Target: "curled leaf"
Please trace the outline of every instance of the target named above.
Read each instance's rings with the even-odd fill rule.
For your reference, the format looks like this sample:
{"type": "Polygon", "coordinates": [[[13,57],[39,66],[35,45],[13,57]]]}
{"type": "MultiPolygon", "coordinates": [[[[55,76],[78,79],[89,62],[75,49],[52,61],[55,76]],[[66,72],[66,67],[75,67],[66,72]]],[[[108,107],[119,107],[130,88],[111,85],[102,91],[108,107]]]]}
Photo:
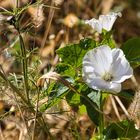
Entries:
{"type": "Polygon", "coordinates": [[[38,86],[43,86],[46,80],[46,82],[49,82],[49,80],[55,80],[56,81],[60,79],[59,77],[61,76],[57,73],[55,72],[49,72],[45,74],[40,77],[37,81],[37,86],[40,87],[38,86]]]}
{"type": "Polygon", "coordinates": [[[55,72],[49,72],[45,74],[38,79],[37,84],[38,88],[39,86],[43,86],[45,82],[49,82],[51,80],[57,81],[61,83],[67,87],[75,92],[76,92],[76,91],[71,84],[71,83],[66,80],[59,74],[55,72]]]}

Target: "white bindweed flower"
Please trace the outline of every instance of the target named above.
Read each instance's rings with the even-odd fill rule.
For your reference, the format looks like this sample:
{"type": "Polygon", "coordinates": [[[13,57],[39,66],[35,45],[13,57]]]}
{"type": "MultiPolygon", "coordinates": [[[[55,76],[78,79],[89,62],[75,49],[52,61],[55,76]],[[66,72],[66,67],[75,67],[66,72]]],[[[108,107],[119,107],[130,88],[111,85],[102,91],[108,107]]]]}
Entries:
{"type": "Polygon", "coordinates": [[[130,65],[125,56],[122,50],[118,48],[111,49],[110,47],[106,45],[103,45],[87,52],[83,59],[83,78],[84,80],[90,88],[92,88],[96,90],[109,91],[107,92],[117,93],[121,91],[121,83],[132,76],[133,74],[133,70],[130,65]]]}
{"type": "Polygon", "coordinates": [[[98,20],[94,18],[90,20],[86,20],[85,23],[88,24],[99,33],[102,33],[102,29],[106,29],[104,30],[109,31],[111,30],[114,23],[118,16],[121,17],[121,13],[120,12],[118,13],[112,13],[114,12],[110,13],[106,15],[100,15],[98,20]]]}

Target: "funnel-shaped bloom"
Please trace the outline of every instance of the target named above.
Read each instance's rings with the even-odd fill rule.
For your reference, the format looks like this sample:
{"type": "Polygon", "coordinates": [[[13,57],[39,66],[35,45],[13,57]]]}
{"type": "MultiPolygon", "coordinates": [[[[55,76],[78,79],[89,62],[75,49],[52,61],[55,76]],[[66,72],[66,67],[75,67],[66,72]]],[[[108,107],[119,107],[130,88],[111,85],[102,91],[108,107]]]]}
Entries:
{"type": "Polygon", "coordinates": [[[121,91],[121,83],[132,76],[133,74],[133,70],[130,65],[128,61],[126,59],[124,54],[122,50],[118,48],[112,49],[108,46],[107,45],[103,45],[87,52],[83,59],[83,76],[84,80],[90,88],[92,88],[96,90],[109,91],[107,92],[117,93],[121,91]]]}
{"type": "Polygon", "coordinates": [[[88,24],[95,30],[99,33],[102,33],[102,29],[106,29],[104,30],[109,31],[111,30],[114,23],[118,16],[121,17],[121,13],[110,13],[106,15],[100,15],[98,20],[94,18],[90,20],[86,20],[85,23],[88,24]]]}

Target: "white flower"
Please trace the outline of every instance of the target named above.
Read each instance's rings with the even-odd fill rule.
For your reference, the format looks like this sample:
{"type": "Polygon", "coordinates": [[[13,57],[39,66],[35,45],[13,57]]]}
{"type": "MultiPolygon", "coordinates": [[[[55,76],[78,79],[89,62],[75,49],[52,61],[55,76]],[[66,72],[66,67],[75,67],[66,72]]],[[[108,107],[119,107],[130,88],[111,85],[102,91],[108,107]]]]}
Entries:
{"type": "Polygon", "coordinates": [[[83,59],[83,78],[84,80],[90,88],[92,88],[96,90],[109,91],[107,92],[117,93],[121,91],[121,83],[132,76],[133,74],[133,70],[130,66],[129,62],[126,59],[124,54],[122,50],[118,48],[112,49],[108,46],[107,45],[103,45],[87,52],[83,59]]]}
{"type": "Polygon", "coordinates": [[[93,28],[99,33],[102,33],[102,29],[106,29],[104,30],[109,31],[111,30],[114,23],[118,16],[121,17],[121,13],[120,12],[118,13],[112,13],[114,12],[110,13],[106,15],[100,15],[98,20],[94,18],[90,20],[86,20],[85,23],[88,24],[93,28]]]}

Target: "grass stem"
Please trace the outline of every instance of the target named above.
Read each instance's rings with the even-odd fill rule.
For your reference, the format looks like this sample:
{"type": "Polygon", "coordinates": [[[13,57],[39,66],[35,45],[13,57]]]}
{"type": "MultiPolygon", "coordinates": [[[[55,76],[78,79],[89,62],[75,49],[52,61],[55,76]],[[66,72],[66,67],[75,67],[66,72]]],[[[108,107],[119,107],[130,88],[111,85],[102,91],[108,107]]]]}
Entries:
{"type": "Polygon", "coordinates": [[[20,33],[19,31],[19,37],[21,49],[22,61],[23,74],[24,78],[24,84],[26,97],[28,102],[30,102],[29,94],[28,81],[28,68],[27,61],[26,48],[21,34],[20,33]]]}

